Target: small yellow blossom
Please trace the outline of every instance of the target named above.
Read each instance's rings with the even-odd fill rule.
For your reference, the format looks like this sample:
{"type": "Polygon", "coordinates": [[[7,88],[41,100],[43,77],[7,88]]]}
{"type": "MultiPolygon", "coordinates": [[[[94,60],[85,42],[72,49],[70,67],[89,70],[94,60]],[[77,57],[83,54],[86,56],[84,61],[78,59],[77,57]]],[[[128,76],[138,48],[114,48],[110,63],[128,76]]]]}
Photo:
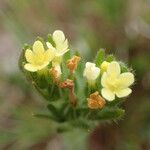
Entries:
{"type": "Polygon", "coordinates": [[[53,58],[53,62],[54,66],[56,64],[60,64],[62,57],[68,50],[69,52],[68,45],[68,41],[65,37],[64,33],[60,30],[56,30],[56,32],[55,30],[52,36],[53,40],[55,44],[55,48],[51,43],[47,42],[46,41],[47,46],[50,50],[54,51],[55,55],[54,60],[53,58]]]}
{"type": "Polygon", "coordinates": [[[25,69],[31,72],[35,72],[44,68],[48,65],[51,60],[52,62],[52,60],[54,56],[54,55],[53,51],[49,50],[45,50],[43,45],[41,41],[35,41],[33,45],[33,50],[27,49],[25,52],[25,57],[27,62],[24,66],[25,69]]]}
{"type": "Polygon", "coordinates": [[[101,65],[100,67],[102,74],[104,71],[105,73],[110,63],[106,61],[104,61],[101,65]]]}
{"type": "Polygon", "coordinates": [[[134,80],[134,76],[133,74],[129,72],[121,73],[121,71],[119,63],[115,61],[114,61],[109,64],[109,65],[106,72],[104,72],[101,79],[101,83],[103,87],[101,93],[103,97],[109,101],[113,101],[115,99],[115,95],[120,98],[128,96],[132,91],[129,87],[129,86],[133,84],[134,80]]]}
{"type": "Polygon", "coordinates": [[[95,80],[96,80],[100,73],[100,69],[97,67],[96,66],[94,63],[87,62],[84,70],[83,76],[86,77],[87,81],[88,79],[88,83],[92,85],[93,84],[95,84],[95,80]]]}

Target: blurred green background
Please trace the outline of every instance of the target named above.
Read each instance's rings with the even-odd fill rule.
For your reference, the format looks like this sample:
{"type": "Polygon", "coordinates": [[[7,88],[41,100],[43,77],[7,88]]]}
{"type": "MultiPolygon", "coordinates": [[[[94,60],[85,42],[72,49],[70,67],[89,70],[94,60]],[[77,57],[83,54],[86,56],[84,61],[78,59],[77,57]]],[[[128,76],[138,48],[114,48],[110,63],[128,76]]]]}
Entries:
{"type": "MultiPolygon", "coordinates": [[[[126,114],[124,118],[117,123],[101,125],[89,133],[86,144],[88,150],[150,150],[150,61],[150,0],[81,0],[25,0],[0,0],[0,150],[64,150],[61,136],[55,133],[53,129],[53,123],[48,120],[43,120],[33,117],[34,112],[42,111],[46,107],[44,102],[41,98],[26,81],[26,80],[20,72],[17,63],[22,46],[25,42],[31,44],[37,36],[42,36],[46,38],[47,34],[52,32],[57,29],[63,30],[70,42],[72,48],[80,51],[81,55],[90,61],[94,56],[99,48],[105,48],[108,53],[114,53],[118,59],[126,62],[135,69],[136,78],[136,82],[133,88],[132,94],[123,105],[126,110],[126,114]]],[[[69,135],[65,137],[72,138],[71,146],[78,150],[81,144],[83,133],[69,135]],[[73,145],[75,139],[78,139],[80,145],[73,145]]]]}

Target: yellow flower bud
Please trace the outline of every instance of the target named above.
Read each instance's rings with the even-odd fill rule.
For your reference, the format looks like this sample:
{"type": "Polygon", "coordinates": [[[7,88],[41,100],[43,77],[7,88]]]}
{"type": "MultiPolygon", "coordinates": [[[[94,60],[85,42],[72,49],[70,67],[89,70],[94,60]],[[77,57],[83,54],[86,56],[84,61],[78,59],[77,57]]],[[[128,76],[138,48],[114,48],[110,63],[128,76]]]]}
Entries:
{"type": "Polygon", "coordinates": [[[100,66],[102,74],[104,71],[105,73],[110,63],[106,61],[105,61],[100,65],[102,66],[100,66]]]}

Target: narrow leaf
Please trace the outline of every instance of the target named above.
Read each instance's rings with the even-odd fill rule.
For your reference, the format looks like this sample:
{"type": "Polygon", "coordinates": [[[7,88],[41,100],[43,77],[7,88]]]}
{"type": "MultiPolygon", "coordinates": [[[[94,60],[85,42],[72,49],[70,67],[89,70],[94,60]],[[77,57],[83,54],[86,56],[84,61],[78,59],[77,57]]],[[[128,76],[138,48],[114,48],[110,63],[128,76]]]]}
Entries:
{"type": "Polygon", "coordinates": [[[52,44],[53,47],[56,47],[56,45],[53,39],[51,34],[48,34],[48,42],[52,44]]]}
{"type": "Polygon", "coordinates": [[[115,58],[113,55],[108,55],[106,59],[107,62],[111,62],[116,59],[115,58]]]}
{"type": "Polygon", "coordinates": [[[104,108],[101,112],[100,110],[100,113],[98,113],[96,119],[101,120],[112,120],[121,118],[124,114],[125,112],[125,110],[118,108],[114,108],[106,107],[108,108],[104,108]]]}
{"type": "Polygon", "coordinates": [[[104,49],[100,49],[97,53],[95,60],[96,67],[97,65],[99,67],[104,60],[105,54],[105,50],[104,49]]]}

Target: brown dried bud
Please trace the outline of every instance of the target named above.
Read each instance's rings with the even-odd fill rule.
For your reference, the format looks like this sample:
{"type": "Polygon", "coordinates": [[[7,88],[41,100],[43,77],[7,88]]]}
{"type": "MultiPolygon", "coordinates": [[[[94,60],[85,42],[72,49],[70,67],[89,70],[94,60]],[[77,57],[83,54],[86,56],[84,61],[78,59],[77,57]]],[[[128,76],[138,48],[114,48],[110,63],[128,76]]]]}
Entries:
{"type": "Polygon", "coordinates": [[[71,73],[73,73],[76,68],[77,68],[78,62],[79,62],[81,58],[79,56],[75,56],[75,54],[72,58],[67,61],[67,66],[71,73]]]}
{"type": "Polygon", "coordinates": [[[68,79],[63,82],[58,85],[62,88],[66,88],[69,89],[69,97],[70,103],[71,103],[73,107],[75,107],[77,103],[76,97],[74,93],[74,84],[73,80],[68,79]]]}
{"type": "Polygon", "coordinates": [[[88,107],[91,109],[96,109],[101,108],[99,109],[103,108],[106,103],[104,99],[100,96],[98,91],[95,92],[90,95],[90,98],[87,98],[88,102],[88,107]]]}
{"type": "Polygon", "coordinates": [[[65,88],[72,89],[74,86],[73,80],[68,79],[63,82],[58,85],[62,88],[65,88]]]}
{"type": "Polygon", "coordinates": [[[53,66],[50,70],[50,73],[52,77],[55,82],[58,82],[60,77],[62,73],[61,74],[61,69],[59,65],[54,67],[53,66]]]}

